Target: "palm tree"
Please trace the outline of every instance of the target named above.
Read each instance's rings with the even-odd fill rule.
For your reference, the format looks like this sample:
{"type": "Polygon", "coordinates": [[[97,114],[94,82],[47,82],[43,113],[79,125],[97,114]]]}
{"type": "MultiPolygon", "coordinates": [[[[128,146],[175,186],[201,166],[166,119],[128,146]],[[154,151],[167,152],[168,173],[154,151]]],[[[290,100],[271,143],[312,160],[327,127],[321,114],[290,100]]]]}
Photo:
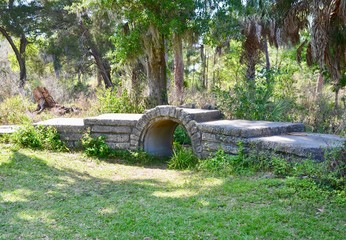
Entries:
{"type": "MultiPolygon", "coordinates": [[[[281,31],[281,37],[284,43],[296,44],[300,42],[300,33],[304,30],[308,30],[310,34],[310,40],[304,41],[298,49],[298,59],[300,59],[301,50],[303,45],[307,44],[307,64],[317,63],[320,69],[320,74],[319,78],[321,78],[322,73],[326,73],[331,80],[334,87],[335,95],[335,110],[338,106],[339,90],[346,85],[346,0],[340,0],[278,0],[274,5],[273,9],[277,17],[278,27],[281,31]]],[[[321,89],[320,85],[317,89],[321,89]]]]}

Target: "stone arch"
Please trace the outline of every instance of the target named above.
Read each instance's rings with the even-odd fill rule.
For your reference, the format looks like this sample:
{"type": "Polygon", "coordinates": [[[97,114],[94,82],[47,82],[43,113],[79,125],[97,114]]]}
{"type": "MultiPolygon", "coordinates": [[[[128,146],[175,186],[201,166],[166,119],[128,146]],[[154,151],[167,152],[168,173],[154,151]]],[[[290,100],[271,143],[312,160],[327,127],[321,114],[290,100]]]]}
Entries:
{"type": "Polygon", "coordinates": [[[199,157],[202,149],[201,144],[201,134],[197,126],[197,122],[182,108],[171,106],[158,106],[153,109],[147,110],[137,123],[130,137],[131,141],[131,149],[141,149],[151,154],[159,156],[168,156],[172,154],[173,133],[176,127],[180,124],[184,127],[191,140],[193,152],[199,157]]]}

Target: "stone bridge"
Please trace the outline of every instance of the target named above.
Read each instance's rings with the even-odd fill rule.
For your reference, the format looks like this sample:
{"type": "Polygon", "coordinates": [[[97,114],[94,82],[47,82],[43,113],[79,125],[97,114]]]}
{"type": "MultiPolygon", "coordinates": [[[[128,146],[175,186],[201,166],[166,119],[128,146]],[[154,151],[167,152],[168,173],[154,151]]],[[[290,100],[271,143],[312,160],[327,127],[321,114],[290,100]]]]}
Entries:
{"type": "MultiPolygon", "coordinates": [[[[153,109],[148,110],[143,114],[104,114],[96,117],[86,118],[58,118],[36,123],[57,128],[61,138],[70,148],[77,148],[81,146],[80,140],[87,131],[92,137],[105,136],[107,144],[114,149],[143,150],[151,154],[159,156],[168,156],[172,154],[173,133],[178,125],[182,125],[191,139],[193,152],[200,158],[205,158],[213,154],[220,149],[229,154],[236,154],[239,148],[237,143],[242,142],[246,150],[251,149],[258,151],[264,150],[269,152],[302,158],[311,158],[317,160],[323,160],[325,151],[340,147],[346,143],[346,138],[334,135],[305,133],[303,124],[299,123],[270,122],[266,121],[230,120],[222,119],[222,114],[217,110],[192,109],[170,106],[158,106],[153,109]]],[[[0,134],[7,134],[16,130],[17,126],[0,126],[0,134]]]]}
{"type": "Polygon", "coordinates": [[[58,118],[45,121],[38,124],[56,127],[62,139],[71,148],[78,147],[83,133],[88,132],[94,137],[105,136],[107,144],[114,149],[143,150],[151,154],[159,156],[168,156],[172,154],[173,133],[178,125],[182,125],[191,139],[193,152],[200,158],[208,157],[220,149],[229,154],[236,154],[238,150],[238,142],[242,142],[246,149],[252,148],[256,150],[268,150],[272,152],[303,158],[311,158],[322,161],[325,150],[339,147],[346,142],[346,138],[333,135],[305,133],[303,124],[299,123],[270,122],[264,121],[230,120],[224,120],[220,111],[216,110],[191,109],[172,106],[158,106],[147,111],[143,114],[104,114],[96,117],[86,118],[58,118]]]}

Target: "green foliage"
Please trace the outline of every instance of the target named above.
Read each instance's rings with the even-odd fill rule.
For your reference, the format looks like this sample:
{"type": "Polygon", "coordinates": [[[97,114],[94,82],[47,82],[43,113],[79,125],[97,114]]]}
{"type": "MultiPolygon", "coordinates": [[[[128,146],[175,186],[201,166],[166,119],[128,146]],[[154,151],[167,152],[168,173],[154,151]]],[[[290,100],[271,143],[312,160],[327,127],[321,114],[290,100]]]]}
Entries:
{"type": "Polygon", "coordinates": [[[178,125],[175,130],[174,133],[174,141],[182,145],[191,145],[191,140],[189,136],[183,126],[179,125],[178,125]]]}
{"type": "Polygon", "coordinates": [[[29,122],[31,122],[31,118],[28,116],[27,112],[30,110],[34,109],[34,107],[26,98],[22,97],[19,95],[15,95],[15,96],[7,98],[2,102],[0,104],[0,124],[21,124],[29,122]]]}
{"type": "Polygon", "coordinates": [[[65,145],[60,139],[60,136],[55,128],[51,127],[41,126],[43,125],[34,126],[30,124],[26,124],[17,129],[10,137],[10,141],[20,146],[21,147],[25,147],[35,149],[45,149],[57,151],[66,151],[69,149],[65,145]]]}
{"type": "Polygon", "coordinates": [[[237,81],[234,87],[228,91],[221,90],[221,88],[215,88],[214,91],[217,99],[218,107],[231,117],[236,118],[254,120],[270,120],[275,121],[284,120],[288,120],[289,116],[288,112],[292,109],[293,101],[285,97],[275,98],[274,88],[275,80],[274,78],[276,73],[271,71],[267,71],[263,69],[254,81],[250,81],[243,78],[237,81]]]}
{"type": "Polygon", "coordinates": [[[231,163],[235,160],[237,160],[238,156],[234,156],[226,154],[225,154],[223,150],[218,150],[215,155],[214,157],[203,160],[200,161],[198,165],[198,170],[204,171],[219,175],[231,175],[234,171],[233,163],[231,163]]]}
{"type": "Polygon", "coordinates": [[[173,155],[169,161],[168,164],[168,168],[173,169],[182,169],[180,170],[187,169],[191,169],[196,166],[197,162],[198,164],[198,159],[193,152],[191,148],[186,148],[182,146],[178,143],[175,143],[174,146],[173,155]]]}
{"type": "Polygon", "coordinates": [[[104,158],[109,156],[111,152],[111,151],[110,147],[106,144],[104,136],[100,136],[95,138],[92,137],[88,134],[84,134],[81,140],[82,146],[87,156],[93,157],[97,157],[104,158]]]}
{"type": "Polygon", "coordinates": [[[282,178],[286,178],[288,177],[302,179],[307,179],[312,182],[317,186],[343,192],[346,194],[346,149],[345,147],[326,153],[326,160],[323,162],[318,162],[307,159],[304,160],[300,159],[288,159],[282,156],[273,154],[266,152],[260,152],[256,151],[245,153],[242,146],[242,143],[239,143],[239,153],[236,155],[225,154],[222,150],[217,151],[213,157],[200,161],[197,167],[198,170],[209,172],[218,175],[227,175],[236,174],[241,175],[256,172],[270,172],[275,176],[282,178]]]}
{"type": "Polygon", "coordinates": [[[98,89],[96,92],[98,103],[93,106],[94,109],[99,113],[142,113],[144,110],[144,106],[141,104],[135,104],[129,96],[128,97],[127,91],[123,91],[121,96],[117,96],[117,90],[115,89],[98,89]]]}

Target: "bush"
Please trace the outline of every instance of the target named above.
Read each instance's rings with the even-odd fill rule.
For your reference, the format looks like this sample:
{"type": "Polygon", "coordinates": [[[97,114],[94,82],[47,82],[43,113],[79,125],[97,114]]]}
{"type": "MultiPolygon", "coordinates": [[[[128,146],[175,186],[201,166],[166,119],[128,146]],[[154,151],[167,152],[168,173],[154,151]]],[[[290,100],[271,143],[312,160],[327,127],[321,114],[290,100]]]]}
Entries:
{"type": "Polygon", "coordinates": [[[274,88],[276,79],[280,73],[273,71],[262,70],[258,75],[254,81],[249,81],[246,79],[239,79],[231,89],[227,91],[223,90],[220,88],[215,88],[213,92],[214,92],[217,99],[218,107],[221,110],[229,117],[238,119],[257,120],[285,121],[290,120],[288,112],[289,112],[293,109],[294,101],[290,96],[282,96],[275,93],[274,88]]]}
{"type": "Polygon", "coordinates": [[[232,174],[234,171],[233,162],[238,160],[238,156],[231,155],[225,154],[223,150],[219,149],[216,153],[214,157],[203,160],[200,161],[198,165],[197,169],[203,171],[213,173],[213,174],[228,175],[232,174]]]}
{"type": "Polygon", "coordinates": [[[111,151],[110,147],[106,144],[104,136],[100,136],[95,138],[92,137],[88,134],[83,135],[83,136],[81,140],[82,144],[82,146],[87,156],[93,157],[97,157],[104,158],[109,156],[111,152],[111,151]]]}
{"type": "Polygon", "coordinates": [[[105,113],[141,113],[145,110],[143,104],[138,104],[134,103],[130,97],[128,96],[127,91],[123,91],[123,93],[119,97],[116,89],[110,90],[112,89],[108,89],[102,90],[102,89],[96,91],[96,96],[98,101],[94,106],[96,112],[100,114],[105,113]]]}
{"type": "Polygon", "coordinates": [[[33,110],[35,106],[29,102],[26,98],[22,98],[19,94],[15,96],[11,97],[5,99],[4,101],[0,103],[0,124],[22,124],[26,123],[31,122],[30,116],[26,113],[30,111],[28,110],[33,110]]]}
{"type": "Polygon", "coordinates": [[[198,162],[198,159],[194,154],[191,148],[185,148],[178,143],[175,143],[174,146],[173,156],[171,158],[168,163],[168,168],[173,169],[180,169],[178,170],[189,169],[195,167],[198,162]]]}
{"type": "Polygon", "coordinates": [[[66,151],[69,149],[65,145],[60,139],[60,135],[58,134],[56,129],[52,127],[39,126],[35,126],[28,124],[22,126],[17,130],[9,137],[11,142],[20,146],[35,149],[45,149],[57,151],[66,151]]]}

